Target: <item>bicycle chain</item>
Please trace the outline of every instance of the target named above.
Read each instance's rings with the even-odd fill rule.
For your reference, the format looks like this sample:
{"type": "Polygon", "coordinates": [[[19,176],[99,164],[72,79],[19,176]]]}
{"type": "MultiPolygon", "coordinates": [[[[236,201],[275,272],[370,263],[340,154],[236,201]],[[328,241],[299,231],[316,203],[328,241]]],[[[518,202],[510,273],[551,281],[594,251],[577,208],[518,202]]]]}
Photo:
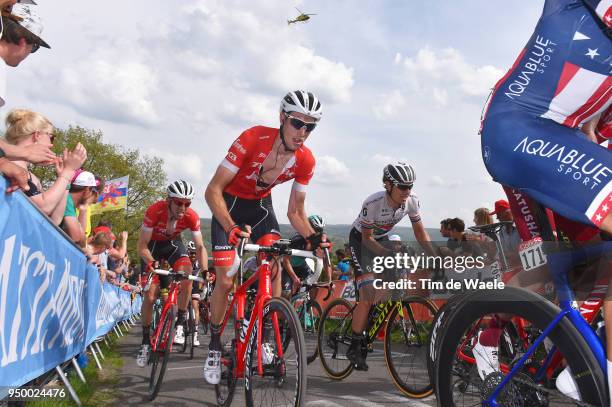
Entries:
{"type": "Polygon", "coordinates": [[[581,401],[579,401],[568,396],[557,390],[546,388],[538,385],[534,382],[525,380],[515,376],[512,379],[513,382],[517,382],[535,389],[536,391],[549,394],[553,394],[559,396],[564,399],[568,402],[574,403],[576,405],[583,407],[596,407],[598,406],[581,401]]]}

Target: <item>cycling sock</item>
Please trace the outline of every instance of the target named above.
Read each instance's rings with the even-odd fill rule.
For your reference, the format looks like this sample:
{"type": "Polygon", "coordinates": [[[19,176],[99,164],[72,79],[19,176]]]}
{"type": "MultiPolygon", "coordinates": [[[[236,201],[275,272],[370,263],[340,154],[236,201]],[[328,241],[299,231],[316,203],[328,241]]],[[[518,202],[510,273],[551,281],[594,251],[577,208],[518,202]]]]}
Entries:
{"type": "Polygon", "coordinates": [[[608,360],[607,361],[607,368],[608,375],[607,376],[609,390],[611,391],[611,395],[612,393],[612,361],[608,360]]]}
{"type": "Polygon", "coordinates": [[[184,323],[186,320],[187,315],[187,311],[185,310],[180,310],[179,308],[178,313],[177,320],[177,324],[184,324],[184,323]]]}
{"type": "Polygon", "coordinates": [[[210,326],[211,338],[209,346],[209,350],[221,351],[222,348],[221,343],[221,325],[210,323],[210,326]]]}
{"type": "Polygon", "coordinates": [[[142,333],[143,335],[142,344],[150,344],[150,326],[144,326],[142,327],[143,331],[142,333]]]}

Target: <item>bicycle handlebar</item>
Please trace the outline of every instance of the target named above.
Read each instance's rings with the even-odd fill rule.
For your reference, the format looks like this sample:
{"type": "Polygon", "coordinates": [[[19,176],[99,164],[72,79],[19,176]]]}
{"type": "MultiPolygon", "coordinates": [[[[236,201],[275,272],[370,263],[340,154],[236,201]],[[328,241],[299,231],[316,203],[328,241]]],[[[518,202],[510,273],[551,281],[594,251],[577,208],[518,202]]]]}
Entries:
{"type": "Polygon", "coordinates": [[[185,272],[172,272],[168,270],[158,269],[154,269],[153,272],[160,275],[164,275],[168,276],[169,275],[175,277],[179,277],[183,279],[186,279],[202,283],[206,282],[203,278],[183,273],[185,272]]]}

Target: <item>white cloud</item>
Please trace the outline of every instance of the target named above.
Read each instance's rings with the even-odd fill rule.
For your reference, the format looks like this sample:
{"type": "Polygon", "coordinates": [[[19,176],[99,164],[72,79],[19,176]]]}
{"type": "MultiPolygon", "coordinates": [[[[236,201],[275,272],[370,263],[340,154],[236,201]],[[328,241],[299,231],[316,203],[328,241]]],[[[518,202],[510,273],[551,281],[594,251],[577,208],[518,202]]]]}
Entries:
{"type": "MultiPolygon", "coordinates": [[[[477,66],[470,64],[458,50],[451,48],[447,48],[440,50],[436,50],[426,47],[419,50],[414,57],[404,57],[400,64],[403,68],[403,79],[409,84],[411,92],[416,97],[430,96],[439,107],[447,106],[451,97],[461,98],[487,95],[494,84],[503,74],[502,70],[490,65],[477,66]]],[[[402,57],[399,53],[395,59],[396,66],[402,57]]]]}
{"type": "Polygon", "coordinates": [[[432,187],[443,188],[456,188],[463,185],[463,181],[459,179],[446,179],[442,177],[437,175],[432,175],[428,181],[428,185],[432,187]]]}
{"type": "Polygon", "coordinates": [[[394,90],[391,94],[383,94],[378,98],[377,102],[373,105],[372,109],[375,117],[381,120],[397,116],[406,105],[406,101],[402,94],[398,90],[394,90]]]}
{"type": "Polygon", "coordinates": [[[324,155],[325,156],[318,157],[315,172],[314,179],[317,183],[332,185],[340,185],[347,186],[350,181],[351,177],[349,170],[345,163],[332,156],[324,155]]]}
{"type": "Polygon", "coordinates": [[[203,168],[203,163],[201,157],[195,154],[185,153],[181,154],[177,154],[167,151],[160,151],[156,149],[149,149],[147,153],[152,156],[162,157],[164,160],[164,166],[168,176],[169,181],[181,178],[193,183],[194,184],[200,184],[205,180],[206,180],[203,168]]]}

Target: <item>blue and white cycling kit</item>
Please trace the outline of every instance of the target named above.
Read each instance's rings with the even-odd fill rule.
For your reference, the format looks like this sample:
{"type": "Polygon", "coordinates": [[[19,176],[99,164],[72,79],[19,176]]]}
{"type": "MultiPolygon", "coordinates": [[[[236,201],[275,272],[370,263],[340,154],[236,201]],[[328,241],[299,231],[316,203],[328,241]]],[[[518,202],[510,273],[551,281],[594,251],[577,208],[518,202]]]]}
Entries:
{"type": "Polygon", "coordinates": [[[610,35],[612,20],[612,0],[593,1],[579,0],[547,0],[541,17],[532,36],[511,69],[496,85],[486,108],[481,129],[483,158],[488,171],[500,183],[521,190],[543,205],[572,220],[599,227],[612,208],[612,152],[588,140],[578,127],[610,107],[612,91],[612,44],[610,35]]]}

